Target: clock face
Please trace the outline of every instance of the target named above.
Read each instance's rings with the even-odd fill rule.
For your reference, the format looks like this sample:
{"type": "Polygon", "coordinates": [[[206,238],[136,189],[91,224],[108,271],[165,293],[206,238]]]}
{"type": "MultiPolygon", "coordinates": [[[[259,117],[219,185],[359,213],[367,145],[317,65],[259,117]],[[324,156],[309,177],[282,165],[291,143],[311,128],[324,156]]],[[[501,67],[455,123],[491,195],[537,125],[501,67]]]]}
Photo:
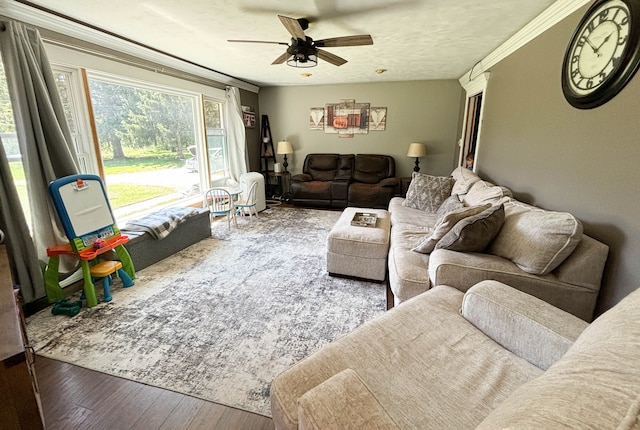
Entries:
{"type": "Polygon", "coordinates": [[[570,61],[568,65],[570,78],[569,83],[572,90],[579,95],[585,95],[591,93],[601,86],[620,64],[620,60],[629,42],[629,28],[630,24],[628,7],[621,1],[606,2],[594,11],[578,31],[578,36],[573,42],[570,49],[570,61]]]}
{"type": "Polygon", "coordinates": [[[572,105],[579,108],[590,108],[598,106],[609,100],[623,88],[636,71],[640,58],[638,46],[639,33],[636,27],[640,26],[640,0],[599,0],[589,10],[578,26],[569,45],[564,59],[562,85],[565,96],[572,105]]]}

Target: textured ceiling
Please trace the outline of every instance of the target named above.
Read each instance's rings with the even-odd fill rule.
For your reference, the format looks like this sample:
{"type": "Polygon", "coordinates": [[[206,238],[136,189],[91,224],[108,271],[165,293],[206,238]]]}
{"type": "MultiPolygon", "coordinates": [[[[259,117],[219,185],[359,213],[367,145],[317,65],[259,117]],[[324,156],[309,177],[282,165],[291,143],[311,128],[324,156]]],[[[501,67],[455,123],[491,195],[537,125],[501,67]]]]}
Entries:
{"type": "MultiPolygon", "coordinates": [[[[362,82],[443,79],[457,79],[483,58],[552,4],[553,0],[393,0],[306,0],[294,1],[272,0],[145,0],[30,0],[35,4],[200,65],[260,86],[314,85],[362,82]],[[229,43],[226,39],[244,39],[289,42],[290,36],[278,19],[278,14],[295,18],[306,17],[312,22],[305,34],[315,39],[358,34],[370,34],[375,42],[372,46],[329,48],[325,49],[348,60],[343,66],[337,67],[321,60],[317,67],[306,69],[291,68],[285,64],[270,65],[287,48],[283,45],[267,44],[229,43]],[[375,69],[386,69],[386,73],[376,74],[375,69]],[[304,72],[312,73],[307,79],[300,75],[304,72]]],[[[11,4],[15,0],[1,0],[11,4]]]]}

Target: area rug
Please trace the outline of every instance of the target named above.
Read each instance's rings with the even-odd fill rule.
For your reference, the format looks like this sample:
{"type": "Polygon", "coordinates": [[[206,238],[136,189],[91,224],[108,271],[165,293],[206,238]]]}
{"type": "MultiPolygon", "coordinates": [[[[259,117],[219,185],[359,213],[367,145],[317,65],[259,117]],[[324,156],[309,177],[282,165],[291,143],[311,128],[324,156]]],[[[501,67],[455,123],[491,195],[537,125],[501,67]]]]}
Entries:
{"type": "Polygon", "coordinates": [[[156,264],[138,272],[135,286],[125,289],[116,281],[113,288],[113,301],[84,309],[75,317],[53,316],[48,308],[27,319],[27,330],[37,354],[120,377],[190,395],[270,417],[269,389],[272,379],[291,365],[385,311],[385,284],[332,277],[325,270],[326,235],[339,216],[339,212],[307,209],[276,207],[261,213],[252,225],[244,218],[228,231],[226,221],[213,223],[211,239],[206,239],[156,264]]]}

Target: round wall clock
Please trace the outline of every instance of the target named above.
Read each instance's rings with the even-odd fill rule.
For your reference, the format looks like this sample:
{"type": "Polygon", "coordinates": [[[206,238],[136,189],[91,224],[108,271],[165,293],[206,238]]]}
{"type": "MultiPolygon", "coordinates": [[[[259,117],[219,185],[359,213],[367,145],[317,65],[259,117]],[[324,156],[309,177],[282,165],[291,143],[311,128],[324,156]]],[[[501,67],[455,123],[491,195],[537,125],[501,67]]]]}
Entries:
{"type": "Polygon", "coordinates": [[[594,108],[603,104],[612,99],[631,79],[637,70],[640,63],[640,0],[597,0],[588,10],[578,25],[567,48],[562,69],[562,89],[565,97],[572,106],[582,109],[594,108]]]}

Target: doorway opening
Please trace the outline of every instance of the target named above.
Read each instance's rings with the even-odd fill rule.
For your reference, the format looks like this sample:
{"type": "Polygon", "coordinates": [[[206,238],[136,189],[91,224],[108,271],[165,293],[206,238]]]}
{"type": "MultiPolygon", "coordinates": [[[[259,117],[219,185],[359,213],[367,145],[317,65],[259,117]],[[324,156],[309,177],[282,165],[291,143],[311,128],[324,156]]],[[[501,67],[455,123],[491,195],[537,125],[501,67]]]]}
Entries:
{"type": "Polygon", "coordinates": [[[483,93],[481,92],[472,96],[467,99],[467,105],[465,111],[465,121],[463,129],[463,135],[461,141],[461,147],[459,161],[459,166],[463,166],[471,170],[475,170],[475,165],[480,124],[481,113],[482,109],[483,93]]]}

